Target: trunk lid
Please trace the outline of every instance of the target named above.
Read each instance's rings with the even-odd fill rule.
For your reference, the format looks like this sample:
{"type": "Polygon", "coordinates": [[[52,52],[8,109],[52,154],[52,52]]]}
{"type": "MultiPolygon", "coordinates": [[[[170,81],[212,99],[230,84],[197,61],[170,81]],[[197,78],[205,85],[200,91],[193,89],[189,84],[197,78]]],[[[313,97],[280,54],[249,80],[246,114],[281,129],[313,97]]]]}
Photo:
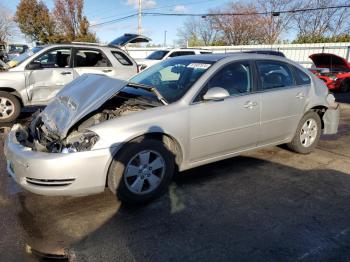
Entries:
{"type": "Polygon", "coordinates": [[[125,81],[109,77],[102,75],[86,74],[79,77],[64,87],[56,96],[54,100],[50,102],[40,115],[44,125],[49,133],[61,139],[65,138],[70,128],[86,115],[97,109],[105,103],[109,99],[117,93],[129,83],[125,81]]]}

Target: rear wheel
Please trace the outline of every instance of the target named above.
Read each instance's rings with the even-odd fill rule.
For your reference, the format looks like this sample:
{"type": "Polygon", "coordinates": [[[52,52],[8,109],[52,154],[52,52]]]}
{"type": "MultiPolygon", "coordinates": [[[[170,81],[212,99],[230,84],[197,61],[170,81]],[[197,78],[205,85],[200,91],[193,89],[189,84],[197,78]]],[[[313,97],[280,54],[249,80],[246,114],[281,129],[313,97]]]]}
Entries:
{"type": "Polygon", "coordinates": [[[19,115],[21,110],[21,106],[19,101],[18,98],[13,95],[6,92],[4,92],[0,91],[0,122],[11,122],[15,120],[19,115]]]}
{"type": "Polygon", "coordinates": [[[340,87],[340,92],[344,93],[349,92],[350,88],[350,79],[344,79],[341,84],[340,87]]]}
{"type": "Polygon", "coordinates": [[[112,192],[116,193],[117,197],[123,202],[130,204],[139,204],[147,202],[162,195],[166,191],[174,173],[174,157],[170,150],[161,141],[150,139],[139,142],[131,143],[123,148],[121,152],[117,154],[109,170],[108,177],[108,186],[112,192]]]}
{"type": "Polygon", "coordinates": [[[319,116],[315,111],[310,111],[304,115],[299,124],[294,137],[292,141],[287,145],[292,151],[303,154],[307,154],[313,151],[317,145],[320,138],[321,132],[321,121],[319,116]]]}

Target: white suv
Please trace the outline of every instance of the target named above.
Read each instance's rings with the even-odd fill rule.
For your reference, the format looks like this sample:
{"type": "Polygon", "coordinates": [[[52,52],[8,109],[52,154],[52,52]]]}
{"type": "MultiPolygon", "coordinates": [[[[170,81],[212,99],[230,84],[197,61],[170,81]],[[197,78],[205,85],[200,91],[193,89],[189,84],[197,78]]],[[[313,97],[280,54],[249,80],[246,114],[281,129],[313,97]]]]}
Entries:
{"type": "Polygon", "coordinates": [[[161,61],[169,58],[181,56],[191,55],[208,54],[212,53],[212,51],[201,49],[196,49],[180,48],[178,49],[161,49],[153,52],[148,56],[144,59],[135,59],[141,70],[160,62],[161,61]]]}
{"type": "Polygon", "coordinates": [[[0,73],[0,122],[11,122],[17,118],[23,106],[40,105],[45,105],[67,84],[76,78],[86,73],[100,74],[112,77],[126,80],[138,72],[137,64],[121,47],[128,43],[143,42],[149,41],[149,38],[134,34],[126,34],[111,42],[109,45],[103,45],[87,43],[81,43],[59,44],[41,47],[37,47],[32,50],[17,57],[7,64],[7,68],[2,69],[6,71],[0,73]]]}

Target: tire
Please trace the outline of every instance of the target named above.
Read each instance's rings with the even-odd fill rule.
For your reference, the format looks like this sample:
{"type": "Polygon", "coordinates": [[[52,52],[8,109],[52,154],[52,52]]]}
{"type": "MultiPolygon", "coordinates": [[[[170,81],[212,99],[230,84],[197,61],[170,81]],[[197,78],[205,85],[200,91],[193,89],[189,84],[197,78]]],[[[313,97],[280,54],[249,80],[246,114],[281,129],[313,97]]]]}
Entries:
{"type": "Polygon", "coordinates": [[[321,133],[321,121],[319,115],[313,111],[308,111],[303,117],[300,122],[298,126],[294,137],[292,141],[287,145],[289,149],[295,152],[303,154],[308,154],[312,152],[317,145],[319,141],[321,133]]]}
{"type": "Polygon", "coordinates": [[[132,142],[126,145],[114,158],[108,172],[108,186],[111,191],[116,194],[118,199],[123,203],[135,205],[136,204],[143,204],[161,196],[167,189],[172,179],[175,165],[175,157],[168,147],[160,141],[152,139],[146,139],[141,141],[132,142]],[[148,153],[148,160],[146,162],[148,153]]]}
{"type": "Polygon", "coordinates": [[[345,93],[349,92],[350,86],[350,79],[346,79],[344,80],[343,80],[340,86],[340,91],[341,93],[345,93]]]}
{"type": "Polygon", "coordinates": [[[17,119],[21,111],[21,105],[17,97],[7,92],[0,91],[0,123],[9,122],[11,122],[17,119]]]}

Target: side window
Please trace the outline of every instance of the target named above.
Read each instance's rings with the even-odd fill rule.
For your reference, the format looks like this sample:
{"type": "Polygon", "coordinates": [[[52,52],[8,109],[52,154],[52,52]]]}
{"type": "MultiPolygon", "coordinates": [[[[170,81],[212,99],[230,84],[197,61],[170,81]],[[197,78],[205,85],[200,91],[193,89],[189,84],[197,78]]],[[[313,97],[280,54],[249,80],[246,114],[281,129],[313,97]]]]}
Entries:
{"type": "Polygon", "coordinates": [[[70,66],[71,53],[71,49],[67,48],[61,48],[63,49],[58,49],[50,50],[47,52],[38,57],[33,60],[34,63],[40,63],[42,69],[43,68],[65,68],[70,66]]]}
{"type": "Polygon", "coordinates": [[[206,91],[205,92],[211,88],[216,87],[220,87],[226,89],[230,95],[238,95],[252,92],[252,80],[251,67],[249,62],[244,61],[242,62],[238,62],[232,63],[219,70],[209,81],[206,86],[206,91]]]}
{"type": "Polygon", "coordinates": [[[293,76],[290,70],[288,65],[282,62],[272,61],[257,61],[257,66],[259,75],[263,90],[267,90],[277,88],[289,87],[294,85],[293,76]]]}
{"type": "Polygon", "coordinates": [[[193,51],[176,51],[174,52],[168,56],[171,57],[175,57],[180,56],[191,55],[195,55],[195,52],[193,51]]]}
{"type": "Polygon", "coordinates": [[[311,84],[311,80],[309,76],[304,72],[298,68],[293,66],[294,71],[296,76],[296,81],[297,85],[307,85],[311,84]]]}
{"type": "Polygon", "coordinates": [[[120,64],[130,66],[128,65],[133,65],[133,64],[129,58],[124,54],[121,52],[116,51],[112,51],[113,56],[118,60],[120,64]]]}
{"type": "Polygon", "coordinates": [[[110,67],[111,65],[110,61],[107,58],[100,50],[92,49],[77,49],[75,56],[75,61],[74,66],[77,67],[110,67]]]}

